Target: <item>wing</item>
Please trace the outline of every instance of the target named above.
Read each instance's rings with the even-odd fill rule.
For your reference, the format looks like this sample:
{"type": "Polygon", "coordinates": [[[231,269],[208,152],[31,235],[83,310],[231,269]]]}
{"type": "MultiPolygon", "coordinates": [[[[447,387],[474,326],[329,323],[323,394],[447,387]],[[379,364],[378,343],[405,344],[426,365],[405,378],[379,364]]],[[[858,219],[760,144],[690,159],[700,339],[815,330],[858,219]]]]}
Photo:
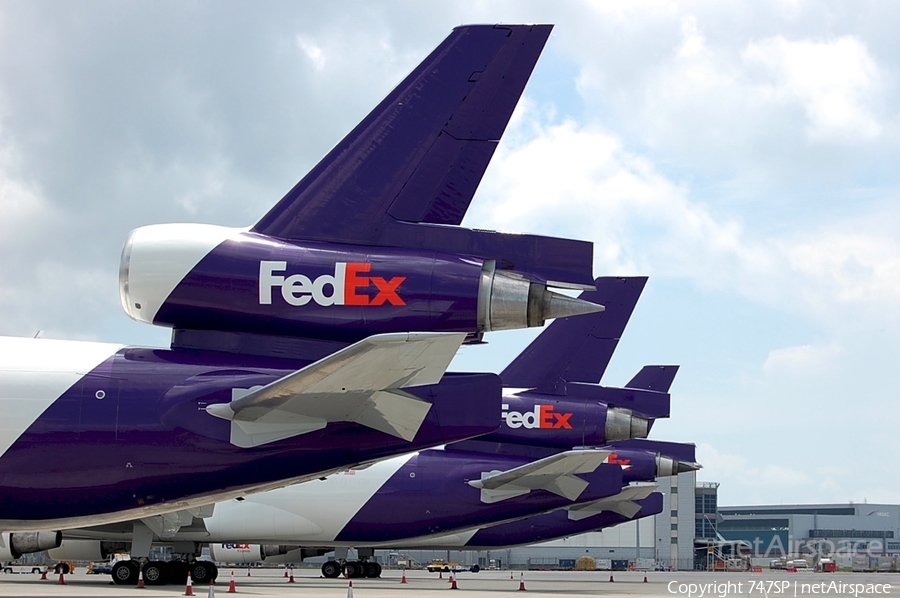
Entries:
{"type": "Polygon", "coordinates": [[[641,505],[634,501],[645,499],[659,487],[654,484],[627,486],[618,494],[614,496],[587,503],[573,505],[567,508],[569,519],[575,521],[587,518],[598,514],[604,511],[611,511],[629,518],[633,517],[641,510],[641,505]]]}
{"type": "Polygon", "coordinates": [[[254,226],[253,231],[280,238],[359,243],[376,243],[388,220],[459,225],[553,26],[548,25],[480,25],[458,27],[304,178],[254,226]]]}
{"type": "Polygon", "coordinates": [[[354,422],[411,441],[428,413],[431,404],[403,391],[404,388],[438,383],[465,337],[464,333],[396,333],[377,335],[364,339],[268,385],[244,391],[233,390],[232,402],[207,406],[207,413],[231,421],[231,443],[241,447],[257,446],[324,428],[330,422],[354,422]]]}
{"type": "Polygon", "coordinates": [[[606,460],[610,452],[597,450],[579,450],[560,453],[516,468],[501,472],[483,472],[481,480],[473,480],[468,483],[472,486],[481,489],[481,500],[487,504],[526,494],[534,490],[545,490],[574,501],[588,487],[588,482],[574,475],[581,473],[591,473],[606,460]]]}

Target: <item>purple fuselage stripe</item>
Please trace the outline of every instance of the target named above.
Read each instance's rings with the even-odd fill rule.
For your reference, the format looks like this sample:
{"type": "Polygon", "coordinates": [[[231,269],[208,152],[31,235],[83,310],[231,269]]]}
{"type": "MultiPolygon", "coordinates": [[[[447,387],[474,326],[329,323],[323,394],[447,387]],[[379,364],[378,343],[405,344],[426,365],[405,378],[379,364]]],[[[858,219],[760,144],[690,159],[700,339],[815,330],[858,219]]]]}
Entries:
{"type": "Polygon", "coordinates": [[[334,423],[321,430],[250,449],[240,449],[229,442],[231,423],[206,414],[206,404],[231,401],[231,389],[267,384],[307,364],[282,360],[242,358],[215,353],[125,348],[90,372],[55,401],[0,458],[0,513],[4,519],[36,521],[108,513],[302,476],[494,431],[499,420],[500,377],[490,374],[446,374],[440,384],[409,389],[411,393],[434,404],[413,443],[354,424],[334,423]]]}

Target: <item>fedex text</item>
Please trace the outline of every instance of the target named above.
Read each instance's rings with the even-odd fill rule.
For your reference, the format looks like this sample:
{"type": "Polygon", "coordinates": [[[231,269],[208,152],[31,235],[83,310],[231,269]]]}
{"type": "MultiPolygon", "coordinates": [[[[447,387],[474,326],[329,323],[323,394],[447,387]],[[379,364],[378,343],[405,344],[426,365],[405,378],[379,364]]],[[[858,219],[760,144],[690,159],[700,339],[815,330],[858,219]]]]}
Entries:
{"type": "Polygon", "coordinates": [[[259,277],[259,305],[272,305],[273,289],[278,287],[285,302],[294,306],[303,306],[311,301],[320,306],[345,305],[376,306],[388,304],[398,306],[406,305],[404,301],[397,290],[407,277],[399,276],[388,279],[367,274],[371,268],[371,264],[362,262],[336,262],[334,268],[334,274],[324,274],[314,279],[302,274],[283,275],[287,269],[287,261],[268,261],[264,260],[260,262],[259,277]],[[370,297],[365,291],[372,285],[379,291],[374,297],[370,297]]]}
{"type": "Polygon", "coordinates": [[[572,429],[572,425],[569,421],[573,413],[565,413],[555,412],[553,405],[535,405],[534,410],[523,413],[515,411],[509,411],[509,404],[502,404],[503,411],[502,415],[508,427],[514,429],[522,427],[529,429],[572,429]]]}

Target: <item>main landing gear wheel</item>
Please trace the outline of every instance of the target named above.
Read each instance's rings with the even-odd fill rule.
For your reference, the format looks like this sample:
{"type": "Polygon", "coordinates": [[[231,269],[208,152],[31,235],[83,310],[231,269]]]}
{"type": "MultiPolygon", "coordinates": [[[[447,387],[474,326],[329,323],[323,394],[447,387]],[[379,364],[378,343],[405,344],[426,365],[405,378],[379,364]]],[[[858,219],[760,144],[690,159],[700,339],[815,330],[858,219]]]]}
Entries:
{"type": "Polygon", "coordinates": [[[359,578],[364,576],[364,568],[363,564],[355,561],[351,561],[344,564],[344,571],[348,578],[359,578]]]}
{"type": "Polygon", "coordinates": [[[136,585],[137,583],[139,567],[138,564],[133,561],[119,561],[113,566],[111,574],[113,581],[116,585],[136,585]]]}
{"type": "Polygon", "coordinates": [[[164,585],[167,583],[166,574],[166,563],[159,561],[153,561],[146,563],[143,567],[143,576],[144,580],[147,585],[164,585]]]}
{"type": "Polygon", "coordinates": [[[188,563],[184,561],[170,561],[165,563],[166,567],[165,572],[167,582],[171,584],[185,585],[187,579],[189,567],[188,563]]]}
{"type": "Polygon", "coordinates": [[[361,564],[365,566],[365,577],[370,578],[377,578],[381,577],[382,569],[381,565],[375,562],[366,562],[361,564]]]}
{"type": "Polygon", "coordinates": [[[214,563],[206,561],[199,561],[190,565],[190,574],[194,584],[209,584],[210,581],[216,579],[218,574],[218,569],[214,563]]]}
{"type": "Polygon", "coordinates": [[[337,578],[341,573],[342,568],[339,562],[331,560],[324,563],[321,568],[322,575],[326,578],[337,578]]]}

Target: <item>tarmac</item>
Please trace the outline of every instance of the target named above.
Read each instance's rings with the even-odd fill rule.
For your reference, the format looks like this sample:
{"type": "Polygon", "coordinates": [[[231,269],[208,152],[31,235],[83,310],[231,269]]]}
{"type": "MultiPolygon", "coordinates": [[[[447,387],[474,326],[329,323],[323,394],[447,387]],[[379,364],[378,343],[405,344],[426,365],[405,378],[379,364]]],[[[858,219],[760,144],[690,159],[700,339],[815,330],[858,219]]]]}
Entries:
{"type": "MultiPolygon", "coordinates": [[[[438,575],[419,570],[406,572],[407,583],[401,583],[402,571],[386,570],[380,579],[323,579],[317,570],[294,569],[294,583],[289,583],[282,569],[251,569],[234,568],[236,594],[265,598],[295,597],[354,598],[418,598],[459,593],[471,598],[493,597],[519,593],[522,582],[529,596],[545,598],[567,596],[600,596],[611,598],[642,596],[677,598],[729,598],[734,597],[789,598],[798,596],[859,597],[900,596],[900,573],[793,573],[770,571],[762,573],[686,572],[640,572],[484,571],[477,573],[464,572],[456,575],[457,590],[452,590],[448,574],[438,575]]],[[[0,575],[0,597],[172,597],[185,595],[185,587],[172,585],[138,588],[113,585],[108,575],[88,575],[81,569],[65,577],[65,585],[59,585],[58,575],[50,575],[42,582],[39,575],[23,574],[0,575]]],[[[201,598],[228,595],[231,568],[221,567],[218,582],[211,593],[208,586],[193,586],[193,594],[201,598]]]]}

